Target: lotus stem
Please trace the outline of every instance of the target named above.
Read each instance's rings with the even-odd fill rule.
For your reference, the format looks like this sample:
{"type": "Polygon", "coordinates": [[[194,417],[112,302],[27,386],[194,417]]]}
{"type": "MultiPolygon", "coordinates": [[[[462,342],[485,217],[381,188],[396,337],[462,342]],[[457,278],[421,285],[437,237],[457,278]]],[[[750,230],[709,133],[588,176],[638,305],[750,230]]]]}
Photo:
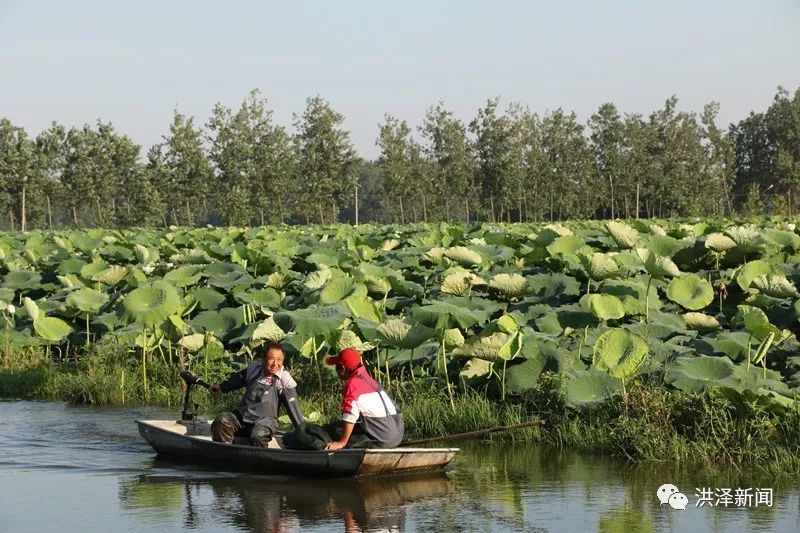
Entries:
{"type": "Polygon", "coordinates": [[[124,406],[125,402],[125,370],[123,369],[121,373],[120,385],[121,393],[121,402],[124,406]]]}
{"type": "Polygon", "coordinates": [[[144,393],[144,398],[146,404],[149,396],[148,391],[148,386],[146,370],[147,366],[146,361],[146,330],[147,329],[143,328],[142,335],[143,340],[142,351],[142,374],[144,393]]]}
{"type": "Polygon", "coordinates": [[[441,349],[443,369],[448,393],[451,406],[453,412],[455,413],[455,409],[454,400],[453,394],[447,370],[446,359],[446,354],[445,341],[442,337],[441,349]]]}
{"type": "Polygon", "coordinates": [[[750,365],[751,361],[751,344],[752,334],[750,334],[748,338],[747,347],[748,347],[747,360],[746,371],[749,372],[750,365]]]}
{"type": "Polygon", "coordinates": [[[389,373],[388,356],[389,358],[388,348],[386,348],[384,353],[385,355],[385,359],[384,363],[385,363],[386,374],[387,384],[387,388],[391,388],[391,378],[389,373]]]}
{"type": "Polygon", "coordinates": [[[86,353],[88,354],[91,345],[90,340],[89,318],[89,313],[87,312],[85,316],[86,330],[86,353]]]}
{"type": "Polygon", "coordinates": [[[504,358],[503,363],[503,365],[501,383],[501,397],[502,401],[505,401],[506,395],[505,383],[506,369],[507,362],[504,358]]]}

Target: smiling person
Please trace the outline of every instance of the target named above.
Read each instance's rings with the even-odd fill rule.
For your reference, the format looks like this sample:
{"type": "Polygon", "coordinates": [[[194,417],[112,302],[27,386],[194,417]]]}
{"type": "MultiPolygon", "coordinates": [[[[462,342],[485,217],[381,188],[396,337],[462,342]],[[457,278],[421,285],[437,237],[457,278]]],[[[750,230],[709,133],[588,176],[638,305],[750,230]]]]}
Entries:
{"type": "Polygon", "coordinates": [[[280,344],[271,343],[266,347],[264,359],[255,360],[244,370],[234,373],[221,383],[212,385],[208,391],[215,393],[224,393],[241,388],[246,388],[244,396],[239,404],[233,411],[220,413],[212,423],[211,430],[213,441],[231,444],[235,437],[247,437],[254,446],[267,447],[278,427],[278,412],[281,405],[285,408],[294,426],[298,427],[304,420],[296,390],[296,382],[283,367],[285,352],[280,344]]]}
{"type": "Polygon", "coordinates": [[[342,406],[342,419],[331,432],[338,439],[328,444],[325,449],[334,450],[346,447],[355,448],[393,448],[399,445],[404,435],[404,421],[403,416],[385,391],[369,374],[363,365],[359,352],[353,348],[345,348],[336,356],[327,358],[325,363],[336,366],[337,375],[345,382],[342,406]]]}

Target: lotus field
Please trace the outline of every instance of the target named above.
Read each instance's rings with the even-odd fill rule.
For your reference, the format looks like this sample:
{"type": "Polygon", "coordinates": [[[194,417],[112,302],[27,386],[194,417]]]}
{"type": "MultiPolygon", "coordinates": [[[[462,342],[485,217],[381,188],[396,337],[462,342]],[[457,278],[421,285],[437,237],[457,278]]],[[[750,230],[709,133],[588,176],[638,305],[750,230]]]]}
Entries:
{"type": "Polygon", "coordinates": [[[792,224],[766,221],[757,225],[718,220],[693,223],[636,220],[553,224],[361,226],[142,230],[86,230],[0,234],[0,327],[5,355],[32,349],[67,360],[104,346],[140,362],[146,391],[147,365],[154,361],[201,371],[210,364],[242,365],[269,341],[285,342],[294,365],[316,365],[312,374],[322,382],[324,356],[346,345],[360,349],[386,386],[394,380],[428,382],[454,396],[468,387],[500,399],[527,394],[547,370],[557,373],[553,392],[571,409],[590,410],[621,394],[636,380],[661,381],[667,389],[697,392],[716,386],[735,401],[758,402],[777,412],[796,406],[800,380],[797,333],[799,316],[800,238],[792,224]]]}

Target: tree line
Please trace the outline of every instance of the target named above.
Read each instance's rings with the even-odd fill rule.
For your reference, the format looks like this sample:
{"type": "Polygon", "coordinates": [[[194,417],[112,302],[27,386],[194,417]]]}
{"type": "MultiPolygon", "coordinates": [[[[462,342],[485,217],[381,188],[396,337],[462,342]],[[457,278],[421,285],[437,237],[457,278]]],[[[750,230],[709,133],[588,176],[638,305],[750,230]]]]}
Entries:
{"type": "Polygon", "coordinates": [[[258,90],[251,92],[236,110],[217,104],[204,126],[175,110],[167,136],[146,151],[107,122],[68,128],[56,123],[34,137],[5,118],[0,119],[0,228],[22,231],[36,228],[227,225],[293,223],[459,221],[530,221],[588,218],[755,215],[764,213],[795,214],[800,190],[800,87],[793,94],[780,87],[769,107],[724,128],[717,126],[718,103],[708,103],[699,114],[678,110],[674,95],[648,116],[621,113],[613,103],[605,103],[582,125],[575,113],[558,109],[540,115],[515,102],[501,110],[499,98],[489,99],[468,124],[460,120],[441,101],[428,109],[421,125],[413,129],[405,120],[386,114],[377,132],[378,159],[370,162],[360,158],[343,126],[344,117],[319,96],[308,99],[303,114],[295,115],[291,130],[275,122],[272,111],[258,90]]]}

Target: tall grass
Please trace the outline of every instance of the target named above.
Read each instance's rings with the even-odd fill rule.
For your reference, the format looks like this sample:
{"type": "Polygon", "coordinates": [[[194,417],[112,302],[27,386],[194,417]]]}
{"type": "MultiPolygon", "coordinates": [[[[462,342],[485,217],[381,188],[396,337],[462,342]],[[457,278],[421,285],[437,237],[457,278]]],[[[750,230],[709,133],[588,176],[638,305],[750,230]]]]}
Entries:
{"type": "MultiPolygon", "coordinates": [[[[566,408],[557,393],[559,375],[545,373],[539,381],[538,388],[525,397],[510,397],[503,403],[490,391],[461,390],[454,395],[452,409],[447,389],[437,380],[393,378],[388,390],[405,414],[407,439],[447,435],[539,419],[545,419],[546,425],[498,434],[493,437],[623,457],[633,462],[656,461],[749,469],[779,477],[800,478],[800,411],[778,413],[756,402],[749,404],[736,403],[718,391],[691,394],[669,390],[651,383],[631,382],[626,398],[609,401],[600,409],[582,412],[566,408]]],[[[55,362],[21,352],[12,357],[8,365],[0,368],[0,397],[62,400],[83,404],[141,404],[145,397],[138,360],[113,353],[94,353],[76,362],[55,362]]],[[[341,383],[328,368],[320,374],[311,365],[301,364],[289,369],[298,381],[304,414],[317,413],[322,420],[337,418],[340,412],[341,383]]],[[[183,387],[176,367],[155,359],[148,363],[149,403],[180,409],[183,399],[183,387]]],[[[199,387],[192,396],[206,419],[236,404],[242,398],[239,391],[215,399],[199,387]]],[[[218,361],[210,364],[204,377],[211,382],[220,381],[232,371],[227,364],[218,361]]]]}

